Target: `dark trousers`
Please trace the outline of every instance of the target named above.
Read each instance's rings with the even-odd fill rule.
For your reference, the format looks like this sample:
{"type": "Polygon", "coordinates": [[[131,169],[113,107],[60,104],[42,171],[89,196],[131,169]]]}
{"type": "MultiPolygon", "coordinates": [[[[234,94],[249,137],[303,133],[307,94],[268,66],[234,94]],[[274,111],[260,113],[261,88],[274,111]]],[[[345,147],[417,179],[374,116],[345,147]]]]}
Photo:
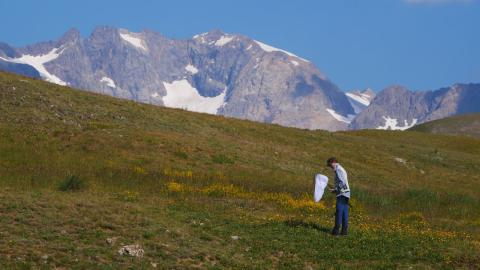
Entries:
{"type": "Polygon", "coordinates": [[[335,226],[333,230],[333,234],[338,234],[340,227],[342,228],[342,233],[346,234],[348,229],[348,223],[349,207],[348,203],[350,199],[344,196],[338,196],[336,199],[336,205],[335,222],[335,226]]]}

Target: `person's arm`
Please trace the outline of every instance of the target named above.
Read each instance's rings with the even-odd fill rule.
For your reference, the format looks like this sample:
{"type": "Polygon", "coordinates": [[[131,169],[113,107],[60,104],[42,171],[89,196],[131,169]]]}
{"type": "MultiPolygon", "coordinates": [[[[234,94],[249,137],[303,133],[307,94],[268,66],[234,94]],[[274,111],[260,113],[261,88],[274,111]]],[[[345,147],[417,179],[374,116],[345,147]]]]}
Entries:
{"type": "Polygon", "coordinates": [[[330,188],[330,192],[333,193],[338,194],[338,181],[336,176],[336,172],[335,174],[333,186],[333,188],[330,188]]]}

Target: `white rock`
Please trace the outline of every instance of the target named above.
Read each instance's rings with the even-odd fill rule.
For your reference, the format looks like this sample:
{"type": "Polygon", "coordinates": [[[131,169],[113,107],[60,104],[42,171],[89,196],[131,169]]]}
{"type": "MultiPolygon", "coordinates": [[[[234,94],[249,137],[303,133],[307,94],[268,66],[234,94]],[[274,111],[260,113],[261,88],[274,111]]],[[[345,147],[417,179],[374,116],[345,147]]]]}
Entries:
{"type": "Polygon", "coordinates": [[[141,246],[136,244],[134,245],[128,245],[124,246],[118,250],[118,253],[121,255],[126,255],[134,257],[139,257],[139,258],[143,257],[144,253],[144,250],[140,247],[141,246]]]}
{"type": "Polygon", "coordinates": [[[393,158],[396,160],[394,161],[396,161],[405,165],[406,165],[406,160],[398,157],[393,158]]]}

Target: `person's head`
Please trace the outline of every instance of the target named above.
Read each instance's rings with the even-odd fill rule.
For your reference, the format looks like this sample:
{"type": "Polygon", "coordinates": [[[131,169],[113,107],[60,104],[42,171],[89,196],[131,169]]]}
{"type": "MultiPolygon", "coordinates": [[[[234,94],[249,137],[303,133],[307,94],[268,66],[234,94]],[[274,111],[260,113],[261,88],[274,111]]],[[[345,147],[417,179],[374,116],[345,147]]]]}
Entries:
{"type": "Polygon", "coordinates": [[[326,163],[327,167],[329,167],[333,169],[335,169],[335,166],[338,162],[336,158],[334,157],[332,157],[328,159],[326,163]]]}

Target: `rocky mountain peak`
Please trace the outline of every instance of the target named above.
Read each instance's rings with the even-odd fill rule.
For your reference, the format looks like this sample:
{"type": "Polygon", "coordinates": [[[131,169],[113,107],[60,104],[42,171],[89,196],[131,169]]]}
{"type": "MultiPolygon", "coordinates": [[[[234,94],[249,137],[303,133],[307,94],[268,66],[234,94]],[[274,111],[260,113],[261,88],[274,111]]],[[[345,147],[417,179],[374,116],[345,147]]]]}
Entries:
{"type": "Polygon", "coordinates": [[[376,94],[374,90],[370,88],[366,88],[365,90],[361,91],[361,95],[362,94],[367,97],[370,97],[370,101],[374,99],[373,98],[377,95],[376,94]]]}
{"type": "Polygon", "coordinates": [[[376,95],[374,91],[372,89],[368,88],[364,90],[353,90],[346,93],[348,100],[353,108],[356,115],[357,114],[358,114],[368,107],[373,99],[374,99],[376,95]]]}
{"type": "Polygon", "coordinates": [[[476,112],[480,111],[480,84],[474,84],[468,85],[460,84],[456,84],[451,87],[443,88],[433,91],[411,91],[404,87],[395,85],[388,87],[379,93],[369,106],[358,115],[350,125],[350,129],[376,128],[404,130],[409,128],[416,124],[434,120],[461,113],[476,112]]]}
{"type": "Polygon", "coordinates": [[[377,95],[379,97],[392,95],[399,94],[411,94],[412,92],[408,89],[405,87],[401,85],[391,85],[386,88],[377,95]]]}
{"type": "Polygon", "coordinates": [[[434,92],[412,92],[401,86],[392,86],[385,89],[376,96],[372,89],[358,90],[344,93],[312,63],[290,52],[239,34],[230,34],[216,29],[185,40],[170,39],[152,31],[133,32],[125,29],[99,25],[87,38],[82,38],[77,29],[70,29],[59,40],[39,43],[23,48],[15,48],[0,43],[0,69],[31,76],[37,76],[54,83],[151,104],[283,125],[302,128],[336,130],[351,128],[404,128],[416,123],[471,110],[479,110],[478,85],[457,85],[434,92]]]}
{"type": "Polygon", "coordinates": [[[113,27],[107,26],[97,26],[92,32],[88,38],[89,43],[90,42],[96,43],[98,42],[105,43],[118,42],[120,39],[119,33],[119,29],[113,27]]]}
{"type": "Polygon", "coordinates": [[[72,28],[70,29],[62,35],[62,37],[58,40],[57,44],[59,44],[56,46],[60,46],[67,43],[72,44],[77,42],[81,40],[81,35],[78,29],[74,28],[72,28]]]}

